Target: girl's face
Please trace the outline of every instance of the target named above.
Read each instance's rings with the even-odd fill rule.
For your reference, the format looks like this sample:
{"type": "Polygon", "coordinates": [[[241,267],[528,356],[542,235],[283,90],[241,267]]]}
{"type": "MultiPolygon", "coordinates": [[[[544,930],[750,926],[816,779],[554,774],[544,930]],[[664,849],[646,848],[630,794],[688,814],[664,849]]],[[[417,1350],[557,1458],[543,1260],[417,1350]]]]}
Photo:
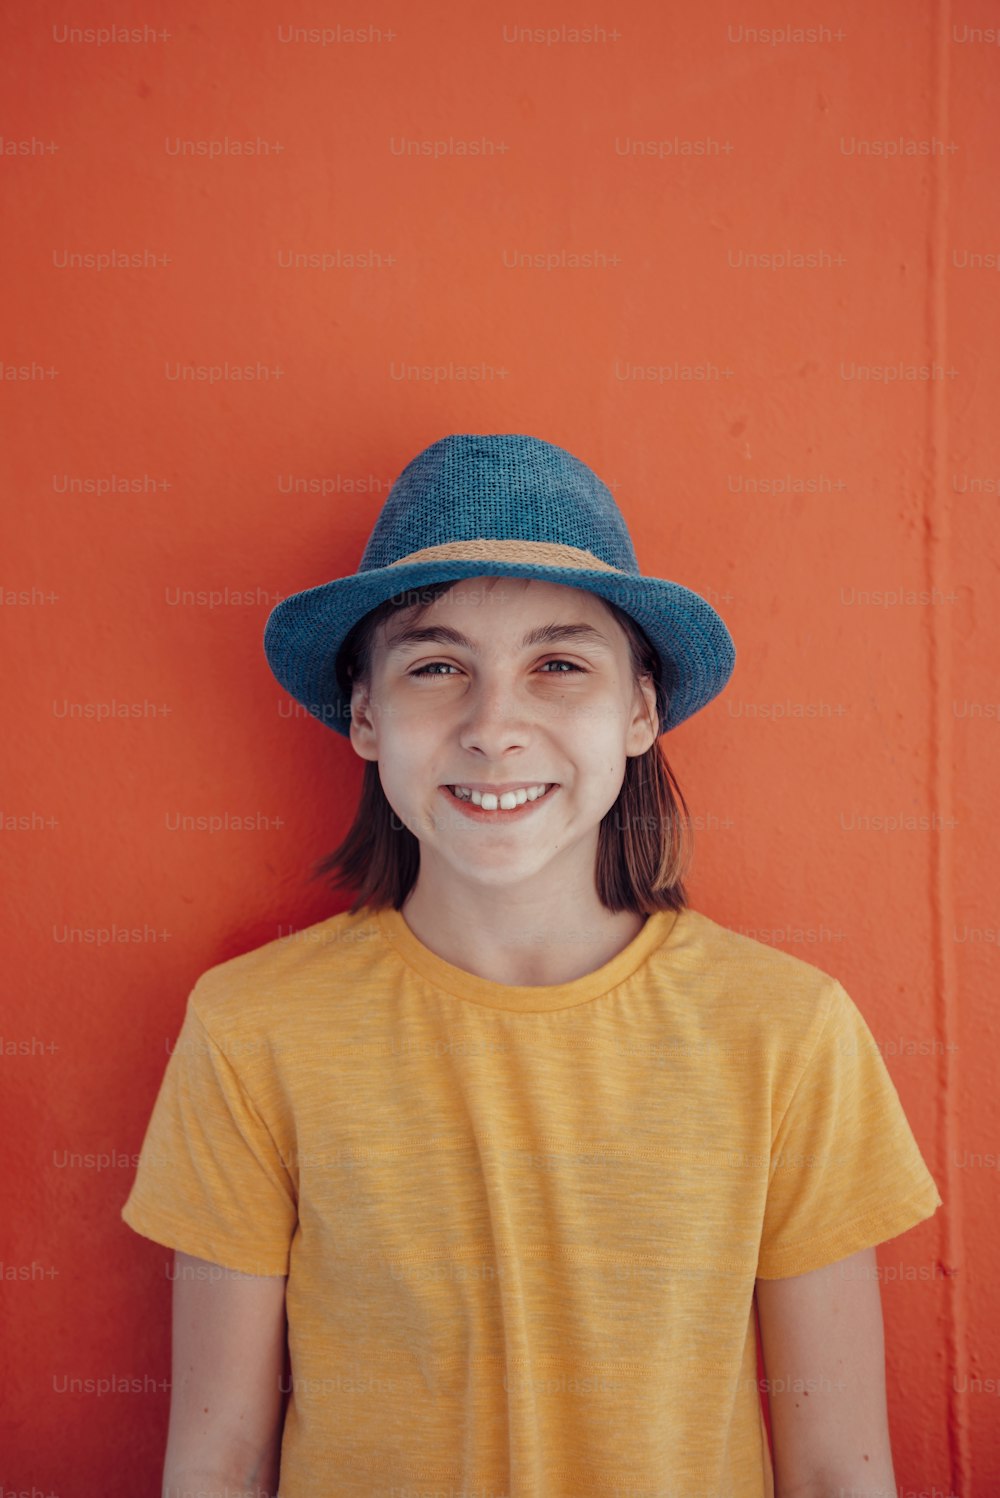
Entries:
{"type": "Polygon", "coordinates": [[[594,874],[599,824],[619,796],[627,757],[645,752],[656,738],[655,688],[649,677],[634,685],[627,637],[599,598],[587,592],[534,579],[484,576],[460,580],[411,623],[402,615],[379,627],[374,645],[371,693],[356,684],[352,696],[351,741],[360,757],[377,762],[386,800],[421,844],[421,880],[455,878],[495,887],[525,880],[558,858],[562,875],[594,874]],[[491,817],[465,814],[448,787],[532,787],[552,785],[544,797],[509,816],[500,808],[491,817]]]}

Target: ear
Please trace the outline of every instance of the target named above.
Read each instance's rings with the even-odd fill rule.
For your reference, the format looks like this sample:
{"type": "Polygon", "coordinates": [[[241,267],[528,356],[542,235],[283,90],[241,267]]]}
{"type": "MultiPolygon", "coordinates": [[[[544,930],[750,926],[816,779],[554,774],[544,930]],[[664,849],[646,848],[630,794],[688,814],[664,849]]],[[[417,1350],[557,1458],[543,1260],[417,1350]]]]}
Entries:
{"type": "Polygon", "coordinates": [[[626,750],[628,757],[643,755],[655,742],[658,735],[658,718],[655,683],[650,673],[644,673],[640,676],[635,698],[634,714],[629,726],[626,750]]]}
{"type": "Polygon", "coordinates": [[[371,709],[370,687],[357,682],[352,686],[351,709],[350,740],[356,753],[363,759],[375,762],[378,758],[376,735],[371,709]]]}

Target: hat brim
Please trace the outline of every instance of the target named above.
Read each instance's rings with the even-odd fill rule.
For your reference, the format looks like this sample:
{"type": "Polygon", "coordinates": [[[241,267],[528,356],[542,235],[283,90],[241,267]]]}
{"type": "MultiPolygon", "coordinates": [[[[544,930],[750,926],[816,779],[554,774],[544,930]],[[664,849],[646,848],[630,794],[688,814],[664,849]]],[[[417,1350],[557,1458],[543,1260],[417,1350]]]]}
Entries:
{"type": "Polygon", "coordinates": [[[267,663],[281,686],[312,715],[345,737],[350,737],[350,699],[342,693],[335,670],[337,657],[349,632],[361,618],[389,598],[439,582],[474,576],[527,576],[591,592],[620,607],[640,624],[661,657],[663,687],[668,699],[667,713],[660,716],[660,735],[671,730],[705,706],[724,689],[732,674],[736,660],[735,644],[721,615],[699,594],[673,581],[597,570],[475,560],[407,563],[336,579],[291,595],[275,605],[266,622],[263,640],[267,663]]]}

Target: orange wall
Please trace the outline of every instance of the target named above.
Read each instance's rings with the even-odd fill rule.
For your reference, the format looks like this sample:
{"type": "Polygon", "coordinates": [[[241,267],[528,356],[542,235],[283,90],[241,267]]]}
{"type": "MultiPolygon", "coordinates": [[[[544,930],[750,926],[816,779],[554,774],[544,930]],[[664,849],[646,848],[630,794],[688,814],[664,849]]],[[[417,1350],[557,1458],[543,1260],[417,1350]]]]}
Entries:
{"type": "Polygon", "coordinates": [[[726,693],[663,743],[697,820],[693,904],[840,977],[878,1039],[946,1206],[932,1220],[881,1248],[891,1422],[900,1492],[985,1498],[1000,1487],[1000,1304],[996,1266],[998,1186],[996,803],[997,673],[997,47],[971,30],[1000,24],[995,5],[850,1],[829,7],[621,4],[584,13],[554,6],[242,4],[44,4],[9,10],[3,71],[4,442],[3,651],[7,680],[3,825],[9,972],[4,998],[3,1133],[12,1165],[3,1247],[6,1351],[0,1481],[6,1489],[120,1498],[157,1490],[168,1411],[170,1254],[130,1233],[117,1216],[191,984],[206,967],[347,906],[304,877],[347,827],[362,768],[346,742],[293,707],[267,671],[260,635],[277,598],[354,569],[390,482],[415,452],[449,431],[528,431],[578,451],[613,487],[645,569],[703,591],[731,626],[740,659],[726,693]],[[514,41],[505,26],[606,26],[599,40],[514,41]],[[287,26],[377,25],[375,40],[288,41],[287,26]],[[175,831],[177,815],[261,819],[252,830],[175,831]],[[74,40],[65,27],[104,24],[150,29],[125,41],[74,40]],[[820,38],[760,41],[741,28],[788,25],[790,18],[820,38]],[[178,155],[178,141],[228,143],[227,155],[178,155]],[[228,366],[227,379],[177,378],[178,366],[228,366]],[[108,253],[140,260],[100,268],[65,257],[108,253]],[[327,267],[286,265],[292,254],[328,256],[327,267]],[[746,255],[815,257],[764,268],[746,255]]]}

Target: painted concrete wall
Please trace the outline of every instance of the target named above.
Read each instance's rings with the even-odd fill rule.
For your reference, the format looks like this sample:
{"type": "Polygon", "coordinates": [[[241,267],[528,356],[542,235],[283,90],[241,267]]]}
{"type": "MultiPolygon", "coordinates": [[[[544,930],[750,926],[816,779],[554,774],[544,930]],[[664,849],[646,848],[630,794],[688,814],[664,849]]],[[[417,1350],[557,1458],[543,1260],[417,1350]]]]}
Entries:
{"type": "Polygon", "coordinates": [[[881,1248],[890,1414],[900,1491],[982,1497],[1000,1490],[996,863],[998,455],[997,11],[985,2],[820,7],[618,4],[613,13],[497,6],[137,5],[75,7],[48,1],[7,16],[2,127],[5,261],[3,634],[7,687],[3,816],[8,968],[3,1020],[8,1202],[3,1247],[6,1340],[2,1484],[64,1496],[155,1491],[169,1408],[169,1254],[133,1236],[117,1217],[190,986],[206,967],[344,907],[305,876],[348,826],[362,767],[347,743],[292,707],[266,669],[260,633],[278,597],[353,570],[390,482],[413,453],[448,431],[532,431],[580,453],[614,488],[645,572],[679,579],[709,596],[733,631],[740,659],[727,693],[664,742],[697,823],[692,904],[837,975],[867,1017],[946,1204],[933,1220],[881,1248]],[[229,818],[260,825],[179,831],[177,817],[229,818]],[[68,29],[99,24],[137,29],[109,40],[68,29]],[[303,40],[292,26],[335,29],[303,40]]]}

